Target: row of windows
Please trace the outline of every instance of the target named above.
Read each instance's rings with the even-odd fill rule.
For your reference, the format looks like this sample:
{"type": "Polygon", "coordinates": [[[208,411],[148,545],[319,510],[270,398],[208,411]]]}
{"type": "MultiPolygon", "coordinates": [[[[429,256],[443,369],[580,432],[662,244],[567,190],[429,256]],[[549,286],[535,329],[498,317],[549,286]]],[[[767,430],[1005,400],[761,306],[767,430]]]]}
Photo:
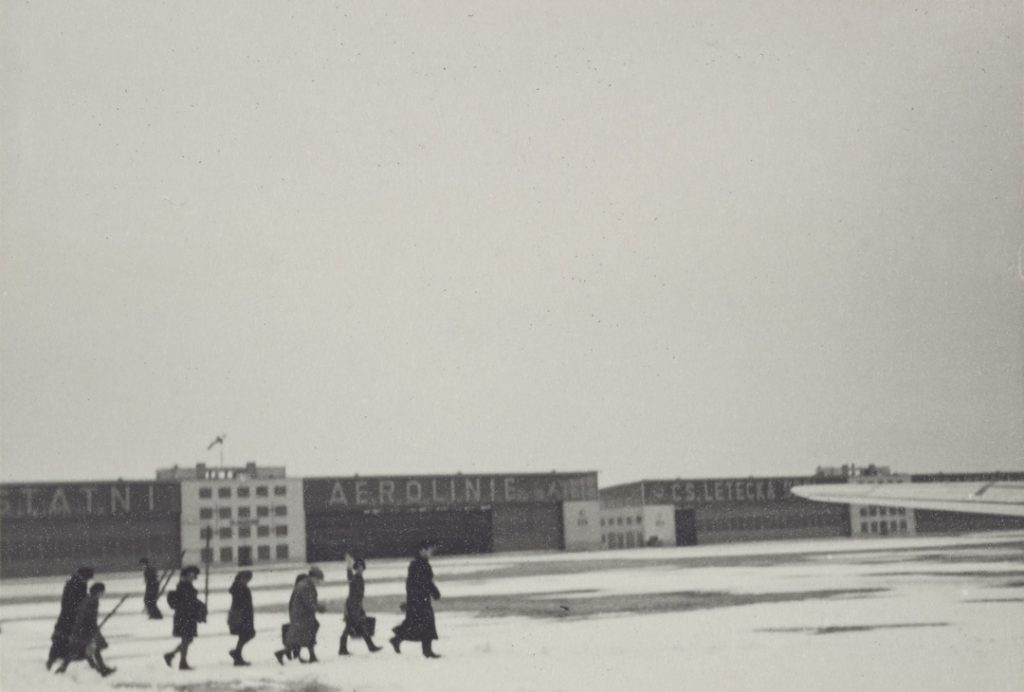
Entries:
{"type": "Polygon", "coordinates": [[[871,506],[869,507],[862,507],[858,510],[861,517],[869,516],[904,515],[906,514],[906,508],[884,507],[871,506]]]}
{"type": "Polygon", "coordinates": [[[861,533],[884,534],[899,532],[906,532],[908,528],[906,520],[902,520],[894,521],[888,521],[861,522],[861,533]]]}
{"type": "MultiPolygon", "coordinates": [[[[222,547],[219,551],[219,562],[224,563],[234,563],[234,550],[230,547],[222,547]]],[[[275,547],[275,559],[284,560],[289,558],[288,544],[280,544],[275,547]]],[[[257,546],[257,560],[269,560],[271,556],[270,546],[265,545],[257,546]]],[[[201,561],[205,563],[212,563],[214,556],[214,549],[203,549],[201,552],[201,561]]],[[[247,554],[251,557],[251,546],[239,546],[238,553],[240,558],[247,554]]]]}
{"type": "MultiPolygon", "coordinates": [[[[232,507],[218,507],[215,512],[219,518],[226,519],[231,519],[232,515],[232,507]]],[[[252,508],[248,507],[237,507],[237,515],[239,519],[246,519],[252,517],[252,508]]],[[[214,508],[208,507],[200,508],[200,519],[211,519],[214,515],[214,508]]],[[[266,506],[258,506],[255,508],[257,517],[269,517],[271,507],[266,506]]],[[[280,517],[287,516],[287,506],[283,505],[277,505],[273,507],[273,514],[280,517]]]]}
{"type": "MultiPolygon", "coordinates": [[[[252,534],[252,526],[239,526],[237,532],[238,538],[249,538],[252,534]]],[[[222,539],[229,539],[233,538],[233,529],[230,527],[222,527],[218,529],[218,536],[222,539]]],[[[278,525],[274,527],[274,535],[279,536],[288,536],[288,527],[285,525],[278,525]]],[[[256,526],[258,537],[266,537],[270,535],[270,527],[264,525],[256,526]]],[[[206,536],[206,527],[199,529],[199,535],[200,539],[205,540],[206,536]]]]}
{"type": "MultiPolygon", "coordinates": [[[[611,526],[615,525],[622,526],[625,522],[625,525],[632,525],[634,521],[633,517],[629,516],[624,518],[620,516],[614,519],[601,519],[601,526],[611,526]]],[[[638,515],[635,519],[636,524],[642,524],[642,516],[638,515]]]]}
{"type": "Polygon", "coordinates": [[[608,548],[625,548],[640,547],[644,545],[643,534],[639,531],[629,531],[622,533],[610,533],[606,535],[602,535],[602,543],[607,545],[608,548]]]}
{"type": "MultiPolygon", "coordinates": [[[[217,488],[217,498],[230,498],[232,495],[232,486],[221,486],[217,488]]],[[[213,489],[209,486],[202,486],[198,490],[200,499],[211,499],[213,495],[213,489]]],[[[235,489],[237,498],[249,498],[252,489],[248,486],[240,486],[235,489]]],[[[256,497],[269,497],[269,486],[261,485],[254,488],[256,497]]],[[[287,495],[287,486],[283,485],[278,485],[273,488],[274,496],[280,497],[287,495]]]]}

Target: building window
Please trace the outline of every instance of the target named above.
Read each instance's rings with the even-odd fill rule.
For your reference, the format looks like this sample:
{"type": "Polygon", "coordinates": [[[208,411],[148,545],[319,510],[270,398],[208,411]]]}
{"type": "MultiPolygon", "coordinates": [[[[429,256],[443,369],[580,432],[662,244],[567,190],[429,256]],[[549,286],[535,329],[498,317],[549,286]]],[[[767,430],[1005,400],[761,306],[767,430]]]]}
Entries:
{"type": "MultiPolygon", "coordinates": [[[[258,546],[257,551],[258,559],[263,560],[270,560],[270,546],[258,546]]],[[[263,526],[259,528],[264,528],[263,526]]]]}
{"type": "Polygon", "coordinates": [[[636,518],[636,523],[638,524],[642,524],[642,516],[638,515],[636,518]]]}
{"type": "Polygon", "coordinates": [[[269,507],[265,506],[257,506],[257,517],[269,517],[269,507]]]}
{"type": "Polygon", "coordinates": [[[287,507],[283,505],[278,505],[274,507],[274,512],[275,516],[287,516],[287,507]]]}
{"type": "Polygon", "coordinates": [[[204,541],[206,540],[207,529],[208,528],[204,527],[199,530],[199,538],[204,541]]]}
{"type": "Polygon", "coordinates": [[[606,542],[606,536],[607,535],[603,534],[601,536],[601,542],[604,543],[606,542]]]}
{"type": "Polygon", "coordinates": [[[239,526],[238,530],[238,534],[239,538],[251,538],[251,526],[239,526]]]}
{"type": "Polygon", "coordinates": [[[200,519],[213,519],[213,508],[205,507],[200,509],[200,519]]]}
{"type": "Polygon", "coordinates": [[[906,520],[900,520],[899,522],[899,526],[902,531],[907,531],[907,528],[908,529],[906,520]]]}
{"type": "Polygon", "coordinates": [[[899,508],[898,510],[898,514],[901,515],[905,515],[906,513],[906,508],[899,508]]]}
{"type": "Polygon", "coordinates": [[[220,562],[225,563],[229,563],[233,562],[232,547],[222,547],[220,550],[220,562]]]}
{"type": "Polygon", "coordinates": [[[199,499],[208,499],[212,498],[212,491],[210,487],[199,487],[199,499]]]}
{"type": "Polygon", "coordinates": [[[237,488],[237,497],[242,498],[250,498],[250,488],[247,486],[241,486],[237,488]]]}
{"type": "Polygon", "coordinates": [[[288,544],[281,544],[276,546],[276,559],[288,559],[289,555],[288,550],[288,544]]]}
{"type": "Polygon", "coordinates": [[[201,551],[201,561],[205,564],[210,564],[213,560],[213,548],[203,548],[201,551]]]}
{"type": "Polygon", "coordinates": [[[603,519],[600,519],[600,526],[604,527],[605,525],[605,519],[601,518],[603,519]]]}
{"type": "Polygon", "coordinates": [[[871,528],[870,529],[871,533],[877,533],[878,531],[878,522],[871,522],[870,526],[871,528]]]}
{"type": "Polygon", "coordinates": [[[227,519],[231,519],[231,508],[227,507],[219,507],[218,510],[218,514],[220,518],[227,519]]]}
{"type": "Polygon", "coordinates": [[[285,525],[279,525],[275,527],[275,536],[288,536],[288,527],[285,525]]]}
{"type": "Polygon", "coordinates": [[[262,526],[257,526],[257,535],[260,537],[265,537],[269,536],[269,527],[261,525],[262,526]]]}
{"type": "Polygon", "coordinates": [[[616,524],[620,526],[623,524],[623,519],[621,516],[616,518],[616,524]]]}
{"type": "Polygon", "coordinates": [[[274,496],[285,496],[287,492],[287,487],[283,485],[279,485],[274,487],[274,496]]]}
{"type": "Polygon", "coordinates": [[[859,514],[862,518],[863,517],[867,516],[867,508],[863,507],[862,506],[859,510],[859,514]]]}
{"type": "Polygon", "coordinates": [[[251,516],[251,508],[244,506],[238,508],[237,513],[239,519],[248,518],[251,516]]]}
{"type": "Polygon", "coordinates": [[[218,498],[231,498],[231,488],[226,486],[218,487],[218,498]]]}
{"type": "Polygon", "coordinates": [[[256,486],[256,497],[268,497],[268,490],[267,486],[256,486]]]}
{"type": "Polygon", "coordinates": [[[862,523],[861,524],[861,533],[868,533],[869,531],[868,523],[864,522],[862,523]]]}
{"type": "Polygon", "coordinates": [[[628,525],[632,525],[632,517],[626,517],[626,524],[628,525]]]}
{"type": "Polygon", "coordinates": [[[228,539],[232,538],[232,527],[221,527],[218,532],[219,537],[223,539],[228,539]]]}

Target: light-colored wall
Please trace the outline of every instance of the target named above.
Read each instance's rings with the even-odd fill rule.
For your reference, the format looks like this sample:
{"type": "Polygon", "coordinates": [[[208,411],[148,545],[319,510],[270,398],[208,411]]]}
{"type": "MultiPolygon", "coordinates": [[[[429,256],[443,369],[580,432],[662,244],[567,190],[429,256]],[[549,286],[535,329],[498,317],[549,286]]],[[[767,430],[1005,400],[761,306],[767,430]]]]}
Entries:
{"type": "Polygon", "coordinates": [[[221,479],[182,481],[181,486],[182,509],[181,516],[181,549],[185,551],[184,564],[201,564],[202,549],[206,545],[200,531],[208,525],[213,532],[210,543],[213,553],[213,567],[238,565],[238,550],[240,546],[251,546],[253,564],[277,562],[306,562],[305,516],[304,512],[301,479],[221,479]],[[276,557],[278,545],[288,545],[288,558],[283,560],[276,557]],[[232,559],[230,563],[221,561],[221,548],[232,548],[232,559]],[[260,559],[259,546],[269,546],[270,559],[260,559]],[[250,538],[239,537],[239,528],[244,525],[250,526],[250,538]],[[219,498],[218,489],[226,486],[232,491],[229,498],[219,498]],[[239,518],[239,507],[247,507],[251,510],[249,519],[239,518]],[[212,498],[200,499],[200,488],[211,488],[212,498]],[[232,538],[220,538],[220,528],[232,528],[232,538]],[[203,519],[200,512],[205,507],[213,510],[213,518],[203,519]],[[268,496],[258,497],[255,490],[261,486],[268,487],[268,496]],[[239,487],[249,487],[249,498],[238,497],[239,487]],[[257,516],[259,506],[269,507],[268,517],[257,516]],[[273,509],[277,506],[286,506],[286,516],[278,516],[273,509]],[[220,518],[219,508],[230,508],[230,518],[220,518]],[[287,536],[276,536],[277,526],[287,526],[287,536]],[[262,537],[258,535],[258,526],[267,526],[270,534],[262,537]],[[275,489],[278,485],[286,488],[284,496],[275,495],[275,489]]]}
{"type": "MultiPolygon", "coordinates": [[[[879,537],[885,535],[905,536],[916,534],[914,509],[865,505],[850,505],[850,523],[851,537],[879,537]]],[[[849,483],[864,484],[895,483],[911,483],[910,475],[892,475],[856,476],[849,479],[849,483]]]]}
{"type": "Polygon", "coordinates": [[[600,506],[598,501],[582,501],[564,502],[562,506],[563,510],[564,545],[566,551],[587,550],[596,550],[601,548],[600,506]]]}
{"type": "Polygon", "coordinates": [[[676,546],[675,505],[648,505],[643,508],[643,525],[645,544],[653,537],[657,539],[658,546],[676,546]]]}
{"type": "Polygon", "coordinates": [[[601,544],[603,548],[612,549],[642,547],[645,543],[643,519],[644,515],[643,506],[627,506],[612,508],[603,508],[600,512],[599,526],[601,534],[604,538],[601,544]]]}

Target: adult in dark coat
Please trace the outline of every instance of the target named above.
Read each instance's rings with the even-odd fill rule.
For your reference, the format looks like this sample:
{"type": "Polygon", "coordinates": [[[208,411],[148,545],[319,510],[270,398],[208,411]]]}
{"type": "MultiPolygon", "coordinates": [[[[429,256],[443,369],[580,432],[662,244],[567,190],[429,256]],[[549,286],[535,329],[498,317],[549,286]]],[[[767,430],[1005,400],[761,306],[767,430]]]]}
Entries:
{"type": "Polygon", "coordinates": [[[88,596],[87,582],[94,577],[94,570],[90,567],[80,567],[66,582],[62,593],[61,608],[51,638],[52,643],[46,665],[48,671],[58,658],[65,658],[68,651],[68,646],[79,604],[88,596]]]}
{"type": "Polygon", "coordinates": [[[344,620],[346,625],[340,640],[339,655],[349,655],[347,645],[349,636],[361,637],[371,652],[378,652],[382,648],[376,646],[372,640],[373,633],[370,620],[366,615],[363,605],[365,590],[365,584],[363,574],[365,570],[365,560],[359,558],[354,560],[352,567],[348,569],[347,574],[349,586],[349,592],[345,605],[345,613],[344,620]]]}
{"type": "Polygon", "coordinates": [[[85,660],[104,677],[114,672],[115,669],[108,667],[103,660],[101,652],[107,645],[100,632],[98,622],[98,611],[99,601],[105,591],[105,584],[95,582],[89,590],[89,594],[78,606],[68,645],[67,651],[57,672],[61,673],[65,672],[71,660],[85,660]]]}
{"type": "Polygon", "coordinates": [[[198,597],[198,593],[193,584],[199,573],[199,567],[189,566],[181,570],[181,578],[175,590],[168,594],[168,604],[175,610],[172,635],[181,638],[179,645],[172,651],[164,655],[164,659],[167,665],[171,667],[174,656],[180,652],[179,669],[184,670],[192,670],[187,661],[187,655],[190,644],[197,635],[197,623],[206,621],[207,607],[198,597]]]}
{"type": "Polygon", "coordinates": [[[245,644],[255,637],[254,618],[252,595],[248,585],[252,578],[252,571],[244,570],[238,573],[229,590],[232,598],[230,609],[228,615],[228,624],[230,633],[237,636],[238,640],[235,648],[229,652],[236,666],[244,666],[250,664],[242,658],[242,650],[245,644]]]}
{"type": "Polygon", "coordinates": [[[432,649],[432,641],[438,639],[432,600],[440,599],[441,595],[434,582],[432,569],[429,562],[436,547],[434,541],[426,541],[421,544],[416,558],[410,563],[406,583],[406,616],[404,621],[393,629],[395,636],[389,640],[396,653],[400,653],[400,641],[421,641],[423,656],[430,658],[440,658],[432,649]]]}
{"type": "Polygon", "coordinates": [[[144,599],[145,608],[150,619],[162,619],[162,614],[158,607],[157,602],[160,586],[160,581],[156,571],[152,566],[147,558],[143,557],[139,563],[144,565],[143,575],[145,584],[144,599]]]}
{"type": "Polygon", "coordinates": [[[275,653],[278,662],[283,664],[283,657],[291,651],[295,651],[305,646],[310,652],[309,663],[318,661],[315,653],[316,635],[319,628],[319,622],[316,617],[317,612],[323,612],[324,608],[318,601],[317,587],[325,577],[319,567],[311,567],[306,579],[297,581],[289,605],[289,624],[283,648],[275,653]]]}

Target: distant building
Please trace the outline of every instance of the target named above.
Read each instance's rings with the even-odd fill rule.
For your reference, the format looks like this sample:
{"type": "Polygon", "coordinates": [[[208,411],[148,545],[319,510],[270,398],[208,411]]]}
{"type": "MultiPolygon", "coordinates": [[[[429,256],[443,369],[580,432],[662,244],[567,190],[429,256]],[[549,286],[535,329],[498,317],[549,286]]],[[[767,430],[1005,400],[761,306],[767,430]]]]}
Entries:
{"type": "MultiPolygon", "coordinates": [[[[851,537],[906,536],[916,534],[915,511],[909,508],[866,505],[849,505],[850,515],[851,537]]],[[[855,475],[848,477],[848,483],[863,484],[911,483],[911,475],[890,473],[886,466],[884,473],[855,475]]]]}
{"type": "Polygon", "coordinates": [[[751,478],[648,480],[602,489],[600,519],[602,547],[610,549],[650,546],[666,546],[745,541],[840,536],[849,536],[849,511],[845,505],[812,502],[793,495],[789,489],[793,486],[833,481],[819,477],[751,478]]]}
{"type": "Polygon", "coordinates": [[[442,554],[457,554],[536,550],[584,550],[600,548],[598,524],[598,481],[596,472],[554,473],[521,474],[474,474],[306,478],[304,484],[309,559],[315,561],[340,560],[347,549],[372,557],[410,556],[421,539],[439,540],[442,554]]]}
{"type": "Polygon", "coordinates": [[[149,557],[158,568],[177,565],[179,557],[180,501],[178,484],[171,482],[99,480],[84,482],[0,483],[0,576],[11,577],[69,574],[82,565],[93,566],[97,572],[135,570],[141,557],[149,557]]]}
{"type": "Polygon", "coordinates": [[[214,467],[198,464],[193,468],[174,468],[157,470],[157,479],[179,481],[181,489],[181,549],[184,553],[183,564],[239,565],[245,566],[279,562],[306,562],[305,518],[302,494],[302,479],[287,479],[284,467],[259,467],[253,461],[242,467],[214,467]]]}

